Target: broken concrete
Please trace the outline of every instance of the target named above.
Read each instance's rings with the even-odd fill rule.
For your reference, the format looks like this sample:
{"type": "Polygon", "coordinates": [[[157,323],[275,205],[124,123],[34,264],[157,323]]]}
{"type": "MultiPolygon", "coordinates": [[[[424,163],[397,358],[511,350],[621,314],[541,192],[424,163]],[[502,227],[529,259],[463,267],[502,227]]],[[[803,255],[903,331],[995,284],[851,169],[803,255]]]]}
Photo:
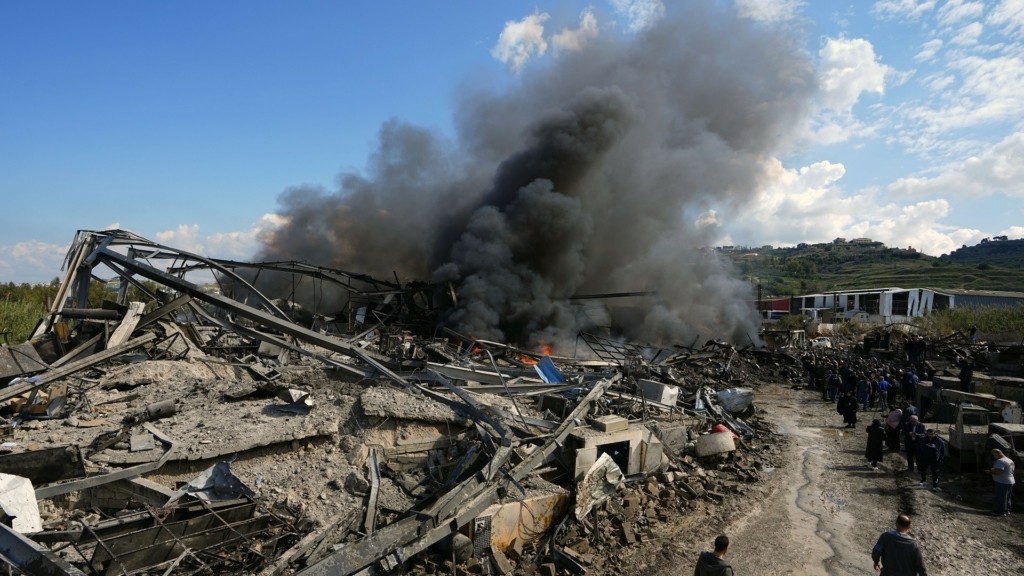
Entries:
{"type": "Polygon", "coordinates": [[[294,263],[250,264],[213,260],[157,244],[122,231],[79,233],[68,256],[69,270],[57,300],[29,343],[41,360],[17,375],[35,375],[0,391],[3,400],[31,394],[81,399],[48,419],[26,419],[25,403],[8,412],[7,457],[56,463],[33,472],[42,520],[39,542],[66,543],[57,556],[65,573],[190,572],[203,567],[225,573],[338,574],[445,566],[441,548],[462,550],[465,564],[447,570],[522,573],[537,560],[554,574],[555,566],[592,567],[601,560],[581,534],[596,534],[623,547],[642,544],[652,523],[670,521],[666,510],[684,511],[689,503],[725,498],[758,475],[735,450],[702,464],[694,440],[720,422],[750,439],[762,432],[719,407],[712,391],[734,387],[767,362],[791,368],[792,357],[743,353],[725,342],[661,350],[581,332],[579,339],[591,349],[569,359],[433,329],[438,318],[425,288],[294,263]],[[307,315],[296,303],[264,295],[246,279],[264,272],[294,274],[298,282],[319,280],[348,295],[343,310],[307,315]],[[578,483],[602,457],[619,467],[624,478],[577,518],[569,514],[578,483]],[[121,282],[116,301],[101,309],[87,309],[82,298],[100,268],[111,271],[121,282]],[[216,290],[185,278],[193,272],[217,272],[216,290]],[[243,488],[215,498],[201,496],[223,484],[243,488]],[[163,259],[174,263],[165,270],[153,265],[163,259]]]}

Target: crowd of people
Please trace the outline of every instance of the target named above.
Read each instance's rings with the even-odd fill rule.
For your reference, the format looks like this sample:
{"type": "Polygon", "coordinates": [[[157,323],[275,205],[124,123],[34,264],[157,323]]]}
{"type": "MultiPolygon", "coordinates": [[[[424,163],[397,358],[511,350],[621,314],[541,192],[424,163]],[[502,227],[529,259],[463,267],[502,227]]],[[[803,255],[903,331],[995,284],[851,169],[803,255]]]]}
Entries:
{"type": "MultiPolygon", "coordinates": [[[[915,405],[926,349],[923,339],[914,337],[905,346],[907,352],[902,365],[894,365],[873,357],[848,357],[808,354],[802,359],[808,387],[820,391],[823,401],[834,402],[845,428],[856,428],[858,412],[875,412],[866,430],[865,458],[870,469],[878,470],[886,451],[903,454],[906,462],[905,473],[920,474],[920,486],[940,491],[940,475],[947,448],[936,428],[925,425],[925,413],[915,405]]],[[[871,552],[875,568],[883,575],[917,574],[924,576],[926,571],[920,549],[910,533],[911,521],[908,515],[899,514],[895,523],[895,529],[882,534],[871,552]]],[[[991,450],[991,467],[984,471],[992,476],[995,487],[992,515],[1005,516],[1009,514],[1014,483],[1014,462],[999,449],[991,450]]],[[[960,369],[961,389],[973,392],[972,378],[974,365],[967,358],[956,362],[960,369]]]]}

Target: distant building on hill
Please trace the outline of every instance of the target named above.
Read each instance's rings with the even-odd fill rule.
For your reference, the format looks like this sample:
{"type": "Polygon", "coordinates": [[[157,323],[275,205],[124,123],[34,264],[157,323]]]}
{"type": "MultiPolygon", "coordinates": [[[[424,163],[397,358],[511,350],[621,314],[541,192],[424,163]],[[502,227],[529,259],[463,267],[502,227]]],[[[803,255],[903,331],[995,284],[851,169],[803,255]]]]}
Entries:
{"type": "Polygon", "coordinates": [[[791,303],[791,312],[802,314],[810,318],[831,322],[849,321],[882,324],[909,322],[913,318],[923,316],[935,311],[960,307],[1002,305],[1024,305],[1024,292],[1007,292],[946,289],[885,287],[881,288],[839,291],[793,296],[791,303]]]}

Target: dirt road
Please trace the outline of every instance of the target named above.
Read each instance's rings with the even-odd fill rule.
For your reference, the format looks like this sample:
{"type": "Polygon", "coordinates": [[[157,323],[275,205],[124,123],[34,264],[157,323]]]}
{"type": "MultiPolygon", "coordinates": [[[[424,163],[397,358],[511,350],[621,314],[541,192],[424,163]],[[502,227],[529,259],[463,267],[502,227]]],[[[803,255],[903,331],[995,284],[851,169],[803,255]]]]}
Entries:
{"type": "Polygon", "coordinates": [[[832,404],[822,401],[816,391],[794,390],[781,385],[763,385],[756,400],[761,414],[789,436],[788,464],[771,472],[765,492],[755,491],[711,516],[697,542],[692,530],[665,535],[664,548],[653,574],[689,574],[700,549],[710,549],[714,531],[725,531],[733,541],[728,557],[738,575],[875,575],[869,553],[879,534],[891,528],[898,511],[910,513],[914,523],[911,533],[919,540],[930,575],[1024,574],[1024,519],[1018,502],[1010,518],[998,518],[987,515],[992,492],[991,478],[979,472],[956,474],[944,468],[938,493],[919,486],[920,477],[904,472],[906,464],[903,454],[887,453],[878,471],[868,469],[863,456],[867,427],[873,414],[862,413],[856,429],[845,429],[832,404]]]}

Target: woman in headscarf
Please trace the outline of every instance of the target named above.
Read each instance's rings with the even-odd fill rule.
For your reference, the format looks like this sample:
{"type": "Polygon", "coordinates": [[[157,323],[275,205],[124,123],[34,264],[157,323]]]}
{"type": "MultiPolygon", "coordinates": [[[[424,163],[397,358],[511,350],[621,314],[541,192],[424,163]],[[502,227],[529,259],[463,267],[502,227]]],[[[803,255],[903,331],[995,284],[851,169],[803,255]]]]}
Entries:
{"type": "Polygon", "coordinates": [[[886,433],[881,420],[876,418],[872,422],[866,429],[868,435],[865,452],[865,456],[868,461],[868,466],[873,469],[878,469],[878,462],[882,460],[883,456],[883,449],[886,437],[886,433]]]}

